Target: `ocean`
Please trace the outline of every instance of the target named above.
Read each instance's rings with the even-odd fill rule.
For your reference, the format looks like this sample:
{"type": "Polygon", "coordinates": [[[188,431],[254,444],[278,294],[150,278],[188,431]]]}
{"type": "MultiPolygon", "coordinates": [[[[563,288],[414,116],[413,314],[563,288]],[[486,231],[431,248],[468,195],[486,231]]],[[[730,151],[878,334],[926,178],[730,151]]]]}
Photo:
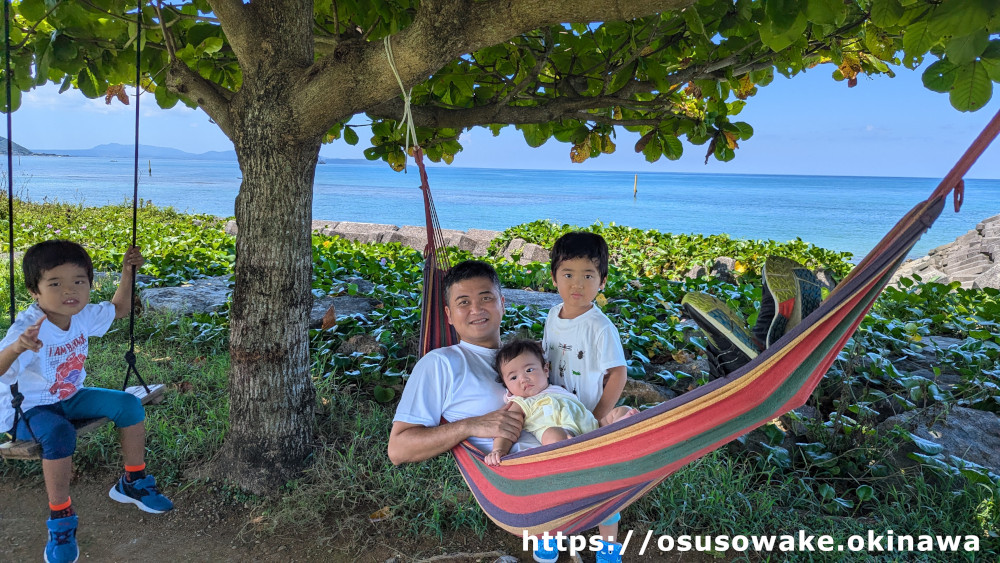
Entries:
{"type": "MultiPolygon", "coordinates": [[[[442,227],[463,230],[474,228],[496,230],[539,219],[584,226],[600,222],[675,233],[728,234],[738,238],[788,240],[800,239],[829,249],[853,252],[856,260],[865,255],[904,213],[932,191],[940,179],[916,178],[703,174],[640,172],[635,193],[633,172],[461,168],[438,165],[428,168],[429,180],[442,227]]],[[[414,165],[405,175],[378,164],[330,162],[316,166],[313,211],[314,219],[412,225],[424,224],[419,179],[414,165]]],[[[132,200],[134,163],[131,158],[30,156],[15,158],[14,187],[16,196],[35,201],[54,200],[95,206],[132,200]]],[[[231,216],[242,173],[235,161],[143,159],[140,166],[139,197],[159,206],[170,206],[180,211],[231,216]]],[[[961,213],[955,214],[949,201],[935,225],[915,246],[912,257],[924,255],[932,248],[950,242],[985,218],[1000,214],[1000,180],[966,180],[966,198],[961,213]]]]}

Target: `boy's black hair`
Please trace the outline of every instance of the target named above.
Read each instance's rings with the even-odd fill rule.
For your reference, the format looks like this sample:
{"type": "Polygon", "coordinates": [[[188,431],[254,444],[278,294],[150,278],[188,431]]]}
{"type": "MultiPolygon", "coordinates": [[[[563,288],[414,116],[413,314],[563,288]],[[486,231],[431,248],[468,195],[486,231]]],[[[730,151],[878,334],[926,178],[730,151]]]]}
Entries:
{"type": "Polygon", "coordinates": [[[607,244],[601,235],[594,233],[582,231],[573,231],[563,235],[556,240],[550,252],[550,267],[553,278],[559,266],[564,261],[579,258],[586,258],[592,260],[597,267],[602,282],[608,277],[609,252],[607,244]]]}
{"type": "Polygon", "coordinates": [[[91,258],[85,249],[78,243],[66,240],[54,239],[38,243],[30,247],[25,253],[22,260],[22,267],[25,285],[31,292],[39,293],[38,283],[45,272],[67,263],[76,265],[85,268],[89,282],[93,285],[93,264],[91,258]]]}
{"type": "Polygon", "coordinates": [[[486,278],[490,280],[496,288],[499,294],[501,288],[500,280],[497,273],[493,266],[485,262],[476,260],[465,260],[451,267],[442,279],[443,290],[446,304],[450,304],[450,289],[455,284],[469,279],[478,278],[486,278]]]}
{"type": "Polygon", "coordinates": [[[538,341],[526,339],[514,339],[504,344],[497,352],[494,359],[493,367],[497,374],[496,380],[500,383],[505,384],[501,371],[501,367],[505,364],[526,352],[532,353],[538,357],[544,367],[546,363],[543,348],[538,341]]]}

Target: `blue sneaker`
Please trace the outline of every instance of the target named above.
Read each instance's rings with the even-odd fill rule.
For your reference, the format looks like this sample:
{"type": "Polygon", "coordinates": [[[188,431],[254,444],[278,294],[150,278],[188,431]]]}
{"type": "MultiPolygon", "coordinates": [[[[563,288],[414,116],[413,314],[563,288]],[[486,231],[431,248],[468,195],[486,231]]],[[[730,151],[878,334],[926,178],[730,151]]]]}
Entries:
{"type": "Polygon", "coordinates": [[[539,563],[555,563],[559,557],[559,552],[557,548],[557,544],[555,538],[550,537],[546,539],[538,536],[537,541],[536,548],[533,553],[533,560],[539,563]]]}
{"type": "Polygon", "coordinates": [[[145,512],[157,514],[173,509],[173,503],[159,492],[154,477],[150,475],[130,483],[126,481],[124,474],[109,492],[110,498],[122,503],[132,503],[145,512]]]}
{"type": "Polygon", "coordinates": [[[622,544],[614,542],[602,541],[602,549],[596,553],[596,563],[622,563],[622,544]]]}
{"type": "Polygon", "coordinates": [[[79,557],[79,551],[75,535],[78,527],[78,517],[74,515],[68,517],[47,520],[46,524],[49,531],[49,538],[44,553],[44,562],[49,563],[75,563],[79,557]]]}

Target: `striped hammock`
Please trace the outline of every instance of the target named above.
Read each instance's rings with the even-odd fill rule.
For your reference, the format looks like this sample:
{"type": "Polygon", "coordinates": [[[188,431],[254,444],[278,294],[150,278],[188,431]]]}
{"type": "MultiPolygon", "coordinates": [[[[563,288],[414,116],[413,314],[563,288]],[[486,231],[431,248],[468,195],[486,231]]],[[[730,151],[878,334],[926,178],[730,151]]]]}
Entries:
{"type": "MultiPolygon", "coordinates": [[[[956,212],[960,206],[963,190],[962,177],[1000,130],[999,112],[930,197],[910,210],[813,313],[749,363],[733,373],[624,420],[573,439],[510,455],[498,467],[486,466],[483,453],[465,441],[452,450],[464,478],[481,507],[497,525],[517,535],[550,532],[579,533],[592,528],[644,495],[676,470],[757,427],[805,403],[916,241],[937,220],[949,192],[954,191],[956,212]]],[[[441,286],[425,287],[425,303],[434,303],[428,292],[439,291],[441,286]]],[[[440,282],[437,272],[430,278],[440,282]]]]}

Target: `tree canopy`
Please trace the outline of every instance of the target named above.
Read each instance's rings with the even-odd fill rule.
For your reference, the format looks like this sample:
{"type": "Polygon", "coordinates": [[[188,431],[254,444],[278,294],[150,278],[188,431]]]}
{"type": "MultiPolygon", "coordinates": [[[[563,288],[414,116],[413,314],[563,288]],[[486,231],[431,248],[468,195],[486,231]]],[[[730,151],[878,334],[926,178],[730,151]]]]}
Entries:
{"type": "MultiPolygon", "coordinates": [[[[324,141],[361,142],[350,119],[361,112],[370,116],[373,126],[367,158],[382,159],[399,170],[405,161],[403,131],[396,126],[404,108],[383,52],[382,38],[393,37],[400,75],[412,93],[413,115],[420,141],[431,159],[450,162],[461,149],[460,132],[476,125],[496,131],[513,124],[532,147],[553,139],[570,144],[574,162],[613,151],[616,126],[642,135],[635,148],[651,160],[680,157],[683,137],[695,145],[709,144],[709,153],[721,160],[733,159],[738,141],[750,138],[753,127],[736,119],[747,101],[777,73],[787,76],[829,62],[834,78],[855,86],[859,74],[892,74],[891,65],[922,66],[925,87],[948,94],[952,105],[961,112],[978,110],[990,100],[994,82],[1000,81],[1000,38],[1000,7],[990,0],[724,0],[636,2],[631,14],[617,14],[609,2],[463,2],[396,0],[315,2],[309,27],[315,55],[292,100],[294,111],[309,115],[309,127],[323,129],[324,141]]],[[[162,108],[182,102],[201,107],[231,136],[224,106],[243,87],[246,60],[258,44],[253,38],[267,36],[252,16],[257,3],[196,1],[144,3],[144,82],[162,108]],[[239,22],[227,36],[225,22],[239,22]]],[[[94,99],[134,79],[135,3],[107,0],[24,0],[15,3],[14,64],[17,91],[53,80],[94,99]]]]}
{"type": "Polygon", "coordinates": [[[140,2],[121,0],[14,0],[11,36],[14,110],[20,105],[20,93],[47,82],[61,83],[61,90],[77,89],[89,98],[128,99],[121,85],[135,83],[136,45],[141,45],[142,85],[163,108],[179,103],[200,107],[234,143],[244,177],[234,210],[239,229],[231,322],[230,427],[216,473],[252,490],[264,491],[298,471],[309,455],[314,403],[306,329],[311,296],[311,185],[322,142],[361,143],[356,116],[367,115],[372,132],[365,155],[400,170],[406,159],[401,86],[409,93],[417,138],[431,159],[451,162],[461,149],[461,133],[473,127],[516,127],[532,147],[553,139],[566,144],[572,160],[581,161],[615,150],[616,130],[635,131],[640,137],[634,148],[651,161],[679,158],[687,142],[705,146],[706,157],[729,161],[754,129],[738,119],[741,109],[778,74],[790,76],[825,63],[846,88],[855,85],[859,74],[893,74],[893,66],[922,67],[926,87],[949,95],[953,107],[968,112],[986,105],[1000,76],[1000,5],[994,0],[492,0],[153,0],[140,2]]]}

